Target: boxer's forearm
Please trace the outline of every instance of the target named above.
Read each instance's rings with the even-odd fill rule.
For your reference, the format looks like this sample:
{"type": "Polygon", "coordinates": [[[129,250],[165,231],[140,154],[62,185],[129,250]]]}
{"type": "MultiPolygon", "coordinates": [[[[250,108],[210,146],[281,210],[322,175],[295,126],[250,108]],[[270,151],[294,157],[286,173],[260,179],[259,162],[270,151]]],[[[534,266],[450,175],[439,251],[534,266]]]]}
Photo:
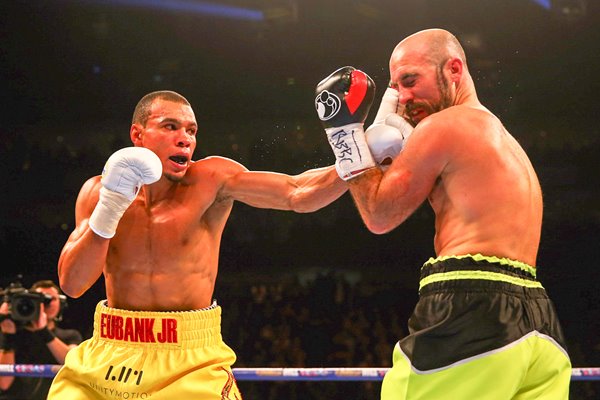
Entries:
{"type": "Polygon", "coordinates": [[[348,185],[338,175],[334,166],[309,170],[301,174],[294,177],[295,188],[292,192],[290,200],[291,210],[303,213],[313,212],[326,206],[336,200],[347,191],[348,185]]]}
{"type": "Polygon", "coordinates": [[[106,259],[109,244],[109,240],[96,235],[85,222],[80,228],[74,231],[61,252],[58,265],[58,272],[61,289],[69,296],[75,298],[80,296],[92,286],[102,274],[106,259]]]}
{"type": "Polygon", "coordinates": [[[341,196],[347,189],[347,185],[339,178],[334,166],[307,170],[299,175],[292,176],[282,173],[259,171],[243,171],[228,179],[221,190],[220,197],[225,198],[231,198],[254,207],[293,211],[301,213],[312,212],[326,206],[341,196]]]}

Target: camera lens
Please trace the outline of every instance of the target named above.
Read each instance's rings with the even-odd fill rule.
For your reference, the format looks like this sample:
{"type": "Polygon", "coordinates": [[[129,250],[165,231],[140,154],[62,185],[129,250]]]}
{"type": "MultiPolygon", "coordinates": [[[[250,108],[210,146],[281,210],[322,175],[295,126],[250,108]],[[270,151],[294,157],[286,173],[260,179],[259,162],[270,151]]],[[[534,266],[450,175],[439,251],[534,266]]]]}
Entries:
{"type": "Polygon", "coordinates": [[[35,303],[31,299],[25,298],[19,298],[12,306],[17,315],[22,319],[27,319],[32,316],[35,312],[37,307],[35,303]]]}

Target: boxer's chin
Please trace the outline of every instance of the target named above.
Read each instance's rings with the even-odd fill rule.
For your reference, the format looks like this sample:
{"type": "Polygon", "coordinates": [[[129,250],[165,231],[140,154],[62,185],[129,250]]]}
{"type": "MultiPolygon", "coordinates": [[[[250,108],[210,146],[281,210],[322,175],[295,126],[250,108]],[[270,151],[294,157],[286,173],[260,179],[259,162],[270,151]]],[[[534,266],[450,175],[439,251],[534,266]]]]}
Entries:
{"type": "Polygon", "coordinates": [[[165,173],[164,176],[166,179],[170,181],[170,182],[177,183],[181,182],[184,178],[185,174],[173,174],[165,173]]]}

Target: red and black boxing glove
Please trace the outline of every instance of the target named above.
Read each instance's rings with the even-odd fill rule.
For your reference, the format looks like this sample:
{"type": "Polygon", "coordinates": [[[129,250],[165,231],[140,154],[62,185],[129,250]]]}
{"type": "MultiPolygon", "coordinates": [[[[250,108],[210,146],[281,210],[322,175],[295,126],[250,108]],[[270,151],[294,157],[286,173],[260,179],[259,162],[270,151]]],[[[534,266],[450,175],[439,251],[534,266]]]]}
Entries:
{"type": "Polygon", "coordinates": [[[357,176],[368,169],[376,166],[367,145],[364,133],[364,124],[375,95],[375,85],[373,81],[367,74],[350,66],[346,66],[337,70],[321,81],[317,86],[316,91],[315,106],[319,117],[325,129],[329,142],[336,157],[336,170],[342,179],[347,180],[357,176]]]}

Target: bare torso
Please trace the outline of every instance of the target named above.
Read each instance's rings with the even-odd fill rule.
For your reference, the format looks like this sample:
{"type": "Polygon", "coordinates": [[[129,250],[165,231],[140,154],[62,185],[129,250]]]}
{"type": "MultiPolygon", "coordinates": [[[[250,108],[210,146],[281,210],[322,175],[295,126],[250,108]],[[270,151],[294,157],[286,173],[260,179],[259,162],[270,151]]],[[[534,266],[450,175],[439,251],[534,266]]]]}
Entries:
{"type": "Polygon", "coordinates": [[[505,129],[497,118],[483,107],[459,105],[435,113],[420,122],[406,142],[404,148],[385,173],[375,168],[350,182],[350,189],[364,222],[373,233],[387,233],[402,224],[427,198],[436,214],[434,246],[437,256],[477,254],[507,258],[535,266],[541,231],[542,213],[542,196],[540,186],[532,166],[523,149],[505,129]]]}
{"type": "Polygon", "coordinates": [[[456,123],[447,139],[450,152],[447,163],[429,195],[429,200],[436,216],[436,234],[434,242],[436,252],[439,256],[472,254],[476,253],[513,259],[535,266],[542,224],[542,196],[538,179],[530,162],[524,151],[514,138],[509,134],[498,119],[485,109],[462,106],[456,106],[434,115],[429,118],[440,118],[456,123]]]}
{"type": "Polygon", "coordinates": [[[173,186],[166,198],[147,204],[143,189],[121,219],[115,236],[110,242],[104,272],[109,306],[132,310],[187,310],[203,308],[211,304],[217,273],[221,235],[233,205],[233,199],[217,199],[217,192],[227,173],[215,167],[227,161],[222,159],[201,160],[191,166],[183,182],[173,186]]]}
{"type": "MultiPolygon", "coordinates": [[[[60,255],[58,269],[61,286],[70,297],[80,297],[103,273],[109,306],[131,310],[158,311],[193,310],[209,306],[212,302],[217,274],[221,237],[235,200],[254,207],[293,211],[301,213],[315,211],[329,204],[348,190],[343,181],[339,179],[333,166],[308,170],[294,176],[266,171],[249,171],[239,163],[223,157],[209,157],[190,164],[180,180],[171,180],[164,176],[157,182],[144,186],[119,220],[114,237],[107,239],[95,234],[87,223],[99,200],[101,181],[99,176],[91,178],[83,185],[76,203],[76,225],[60,255]]],[[[163,168],[169,167],[171,161],[163,161],[163,168]]]]}

